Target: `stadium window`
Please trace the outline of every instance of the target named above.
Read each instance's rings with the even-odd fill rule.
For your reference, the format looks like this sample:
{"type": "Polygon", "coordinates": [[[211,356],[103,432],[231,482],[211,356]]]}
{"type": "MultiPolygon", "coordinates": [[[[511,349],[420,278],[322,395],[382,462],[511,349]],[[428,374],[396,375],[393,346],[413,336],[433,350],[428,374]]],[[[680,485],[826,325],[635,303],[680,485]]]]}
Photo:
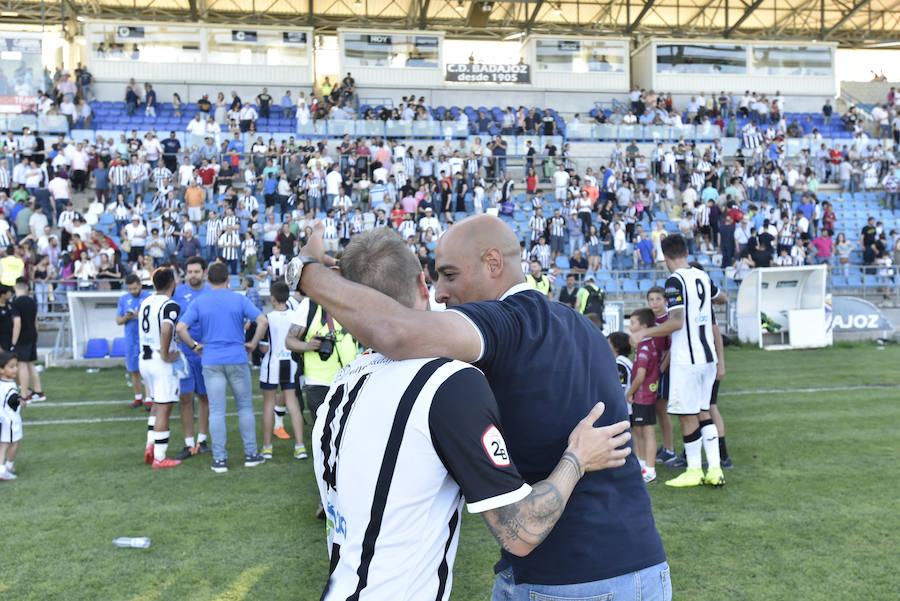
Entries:
{"type": "Polygon", "coordinates": [[[364,34],[348,33],[343,35],[343,46],[344,66],[349,68],[354,67],[411,68],[438,68],[440,41],[439,36],[384,34],[364,34]]]}
{"type": "Polygon", "coordinates": [[[270,30],[259,30],[237,31],[230,29],[217,29],[209,28],[207,32],[207,62],[214,64],[230,64],[272,66],[289,65],[304,66],[309,64],[309,48],[305,35],[301,32],[297,35],[285,35],[284,31],[270,30]]]}
{"type": "Polygon", "coordinates": [[[158,26],[126,26],[104,23],[92,23],[86,29],[86,36],[93,58],[102,60],[147,62],[156,63],[196,63],[203,62],[197,42],[197,28],[162,25],[158,26]]]}
{"type": "Polygon", "coordinates": [[[305,32],[262,29],[258,30],[236,31],[230,28],[184,27],[164,25],[128,26],[90,22],[86,27],[86,36],[93,58],[103,60],[172,63],[247,64],[266,66],[288,65],[305,66],[309,64],[309,48],[305,32]],[[202,52],[202,44],[198,36],[205,36],[207,40],[207,53],[202,52]]]}
{"type": "Polygon", "coordinates": [[[691,44],[677,43],[671,44],[659,43],[656,47],[657,73],[729,74],[747,74],[747,68],[746,46],[738,45],[714,44],[691,44]]]}
{"type": "Polygon", "coordinates": [[[624,72],[626,50],[624,42],[599,40],[543,39],[535,39],[536,69],[544,71],[585,73],[590,72],[624,72]]]}
{"type": "Polygon", "coordinates": [[[754,74],[763,75],[786,76],[831,76],[833,71],[832,49],[826,46],[753,46],[752,51],[752,66],[754,74]]]}

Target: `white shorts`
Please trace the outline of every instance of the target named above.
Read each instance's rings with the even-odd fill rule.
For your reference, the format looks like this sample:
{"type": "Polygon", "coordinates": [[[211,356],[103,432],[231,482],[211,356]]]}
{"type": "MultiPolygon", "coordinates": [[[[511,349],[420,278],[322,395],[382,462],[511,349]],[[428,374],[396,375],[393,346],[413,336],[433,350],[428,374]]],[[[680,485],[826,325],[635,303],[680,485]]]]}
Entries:
{"type": "Polygon", "coordinates": [[[157,357],[150,359],[140,359],[139,364],[139,369],[142,377],[149,389],[154,403],[164,404],[178,402],[180,389],[180,379],[175,370],[175,364],[165,362],[157,357]]]}
{"type": "Polygon", "coordinates": [[[3,407],[0,411],[0,443],[13,443],[22,439],[22,420],[19,411],[14,411],[8,407],[3,407]]]}
{"type": "Polygon", "coordinates": [[[204,208],[202,207],[188,207],[188,212],[189,220],[193,222],[197,222],[202,220],[204,208]]]}
{"type": "Polygon", "coordinates": [[[713,387],[716,375],[716,363],[689,365],[671,364],[670,371],[668,413],[676,415],[695,415],[702,411],[708,411],[713,387]]]}

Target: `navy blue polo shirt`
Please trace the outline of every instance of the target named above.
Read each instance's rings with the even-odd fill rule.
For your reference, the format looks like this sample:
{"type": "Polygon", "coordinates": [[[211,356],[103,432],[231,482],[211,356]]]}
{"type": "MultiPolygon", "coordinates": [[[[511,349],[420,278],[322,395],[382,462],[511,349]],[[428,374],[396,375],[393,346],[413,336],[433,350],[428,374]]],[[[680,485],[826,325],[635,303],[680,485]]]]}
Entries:
{"type": "MultiPolygon", "coordinates": [[[[474,363],[486,374],[499,406],[503,433],[510,455],[523,478],[531,485],[548,477],[564,453],[570,432],[598,401],[605,402],[605,411],[596,425],[607,425],[628,419],[627,408],[613,355],[607,340],[593,323],[569,307],[549,300],[524,284],[513,287],[501,300],[465,304],[452,308],[467,317],[481,334],[483,347],[480,359],[474,363]]],[[[624,467],[588,473],[577,485],[560,520],[542,544],[524,558],[503,551],[497,570],[512,566],[516,583],[558,585],[604,580],[662,563],[666,558],[637,458],[631,453],[624,467]]]]}

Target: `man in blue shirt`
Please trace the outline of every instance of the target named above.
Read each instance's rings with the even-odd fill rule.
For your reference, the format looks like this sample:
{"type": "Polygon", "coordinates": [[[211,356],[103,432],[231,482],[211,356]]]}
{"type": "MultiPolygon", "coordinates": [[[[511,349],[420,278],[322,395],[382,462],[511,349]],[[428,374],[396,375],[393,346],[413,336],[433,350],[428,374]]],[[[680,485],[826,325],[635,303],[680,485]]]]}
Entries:
{"type": "Polygon", "coordinates": [[[654,264],[653,256],[654,252],[654,247],[652,242],[646,236],[642,231],[638,231],[638,241],[635,245],[637,252],[640,264],[649,268],[653,268],[654,264]]]}
{"type": "Polygon", "coordinates": [[[245,145],[241,138],[241,134],[236,132],[232,140],[228,144],[226,151],[235,151],[237,154],[242,155],[244,151],[245,145]]]}
{"type": "Polygon", "coordinates": [[[286,90],[285,93],[280,102],[280,105],[282,109],[283,118],[290,119],[293,115],[294,103],[291,94],[290,90],[286,90]]]}
{"type": "MultiPolygon", "coordinates": [[[[180,380],[180,411],[185,440],[185,446],[175,458],[183,461],[199,453],[211,453],[207,441],[209,429],[209,403],[203,375],[201,357],[181,340],[180,347],[188,363],[189,373],[187,377],[180,380]],[[195,393],[199,400],[199,416],[198,433],[196,441],[194,435],[194,399],[195,393]]],[[[173,298],[179,305],[183,315],[194,300],[211,289],[205,281],[206,261],[198,256],[190,256],[185,263],[185,275],[186,283],[178,286],[174,291],[173,298]]],[[[195,340],[201,337],[200,323],[196,323],[188,329],[195,340]]]]}
{"type": "MultiPolygon", "coordinates": [[[[117,325],[125,325],[125,347],[126,369],[131,375],[134,397],[134,401],[131,407],[136,408],[144,405],[144,399],[142,393],[142,380],[139,369],[139,358],[140,354],[138,313],[142,301],[150,295],[149,291],[142,290],[141,281],[137,275],[131,274],[125,279],[128,292],[119,297],[116,319],[117,325]]],[[[148,401],[146,410],[150,410],[150,402],[148,401]]]]}
{"type": "Polygon", "coordinates": [[[213,263],[208,270],[209,291],[192,300],[176,329],[179,336],[190,349],[200,354],[204,381],[208,392],[210,416],[209,421],[213,458],[212,470],[217,473],[227,472],[226,431],[225,417],[226,401],[226,385],[230,386],[237,406],[239,427],[244,449],[244,467],[255,467],[264,461],[257,448],[252,400],[252,393],[247,351],[255,348],[267,330],[267,319],[247,298],[228,289],[228,267],[223,263],[213,263]],[[244,329],[245,320],[255,321],[257,325],[256,333],[249,342],[245,342],[244,329]],[[200,335],[196,340],[190,333],[190,327],[199,325],[200,335]]]}
{"type": "MultiPolygon", "coordinates": [[[[507,447],[525,481],[532,484],[547,477],[567,444],[568,433],[598,400],[607,407],[595,425],[606,426],[627,419],[627,409],[612,351],[599,329],[569,307],[550,301],[524,284],[520,263],[518,239],[512,230],[496,217],[481,214],[458,223],[441,237],[436,254],[437,271],[436,300],[451,309],[443,312],[421,312],[409,309],[373,290],[349,283],[315,261],[327,261],[322,250],[322,225],[317,223],[311,241],[287,272],[312,300],[322,305],[364,344],[395,360],[441,356],[471,362],[485,373],[499,406],[507,447]]],[[[622,466],[588,474],[576,488],[553,531],[525,558],[501,551],[493,601],[537,598],[604,598],[669,601],[672,597],[669,570],[637,459],[629,453],[622,466]]],[[[513,528],[519,516],[508,517],[513,528]]]]}
{"type": "Polygon", "coordinates": [[[168,139],[162,140],[161,144],[163,151],[163,161],[165,165],[172,173],[176,173],[178,170],[178,155],[181,149],[181,144],[176,136],[176,132],[171,131],[168,139]]]}

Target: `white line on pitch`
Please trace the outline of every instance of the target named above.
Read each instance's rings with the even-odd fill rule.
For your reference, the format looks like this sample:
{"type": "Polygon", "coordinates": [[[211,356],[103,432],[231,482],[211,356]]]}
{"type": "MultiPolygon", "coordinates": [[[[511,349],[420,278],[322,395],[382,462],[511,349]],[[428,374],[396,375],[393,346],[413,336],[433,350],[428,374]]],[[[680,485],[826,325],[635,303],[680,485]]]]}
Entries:
{"type": "MultiPolygon", "coordinates": [[[[94,418],[47,420],[27,421],[23,422],[25,426],[54,425],[86,424],[115,422],[147,422],[147,417],[134,416],[136,417],[128,416],[130,417],[116,417],[94,418]]],[[[170,416],[170,420],[179,420],[180,416],[174,414],[170,416]]],[[[225,413],[226,417],[235,417],[239,414],[234,413],[225,413]]],[[[261,413],[255,412],[253,416],[260,417],[261,413]]]]}
{"type": "MultiPolygon", "coordinates": [[[[89,400],[85,401],[40,402],[30,402],[27,408],[54,407],[73,407],[86,406],[109,405],[117,405],[130,407],[134,400],[89,400]]],[[[262,398],[255,394],[254,400],[262,398]]]]}
{"type": "Polygon", "coordinates": [[[764,390],[755,390],[725,391],[719,392],[719,396],[742,395],[756,395],[773,394],[796,393],[806,393],[829,392],[875,389],[888,389],[900,387],[897,385],[857,385],[855,386],[827,387],[813,388],[778,389],[764,390]]]}
{"type": "Polygon", "coordinates": [[[106,400],[87,401],[55,402],[39,402],[29,403],[28,408],[52,407],[66,407],[83,406],[106,405],[114,405],[129,406],[134,401],[106,400]]]}

